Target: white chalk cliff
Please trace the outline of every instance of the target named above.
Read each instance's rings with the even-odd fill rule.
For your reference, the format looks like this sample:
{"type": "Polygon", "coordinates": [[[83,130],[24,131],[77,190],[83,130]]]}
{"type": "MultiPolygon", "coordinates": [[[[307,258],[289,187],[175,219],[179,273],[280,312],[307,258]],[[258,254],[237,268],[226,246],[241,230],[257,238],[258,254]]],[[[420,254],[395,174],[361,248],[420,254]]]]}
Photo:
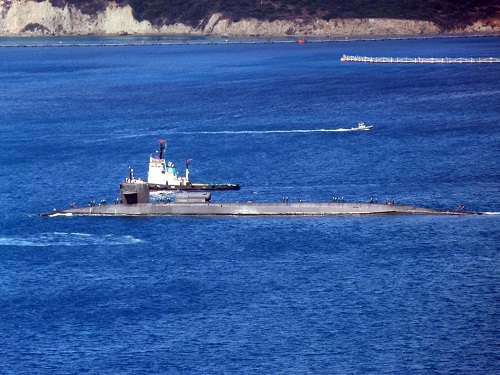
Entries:
{"type": "MultiPolygon", "coordinates": [[[[405,35],[436,34],[440,33],[439,27],[432,22],[392,19],[338,19],[305,21],[300,19],[292,20],[261,21],[256,19],[245,19],[235,22],[225,18],[220,14],[213,14],[204,26],[194,28],[181,23],[157,27],[146,21],[139,21],[134,18],[132,10],[129,5],[122,7],[110,2],[105,10],[94,15],[84,14],[77,8],[70,5],[63,8],[55,7],[47,0],[40,2],[28,0],[0,0],[0,35],[5,36],[34,35],[105,35],[128,34],[168,34],[230,36],[313,36],[323,37],[330,36],[383,35],[405,35]]],[[[500,33],[500,18],[477,22],[467,28],[450,31],[457,33],[500,33]]]]}

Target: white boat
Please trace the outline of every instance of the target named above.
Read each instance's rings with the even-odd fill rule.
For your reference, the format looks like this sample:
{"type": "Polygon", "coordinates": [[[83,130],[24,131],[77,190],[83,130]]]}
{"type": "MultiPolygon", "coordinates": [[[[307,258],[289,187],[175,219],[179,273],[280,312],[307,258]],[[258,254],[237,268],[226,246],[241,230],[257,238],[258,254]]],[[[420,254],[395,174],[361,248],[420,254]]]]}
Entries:
{"type": "Polygon", "coordinates": [[[374,127],[370,125],[367,125],[363,122],[359,122],[357,127],[353,127],[349,130],[356,131],[367,131],[372,129],[374,127]]]}

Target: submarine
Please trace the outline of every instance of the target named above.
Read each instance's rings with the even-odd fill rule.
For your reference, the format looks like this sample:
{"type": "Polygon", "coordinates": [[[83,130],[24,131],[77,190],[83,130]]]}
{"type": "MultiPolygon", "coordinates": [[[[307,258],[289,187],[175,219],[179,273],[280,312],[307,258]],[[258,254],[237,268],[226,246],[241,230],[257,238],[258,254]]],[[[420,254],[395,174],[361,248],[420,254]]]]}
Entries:
{"type": "Polygon", "coordinates": [[[70,216],[74,215],[89,216],[328,216],[351,215],[410,215],[414,214],[431,215],[473,215],[478,213],[461,210],[446,210],[426,208],[407,205],[357,202],[289,202],[285,200],[281,202],[212,202],[210,192],[180,192],[176,194],[175,201],[157,202],[150,202],[150,191],[148,182],[141,179],[136,179],[131,172],[130,177],[120,184],[120,201],[114,204],[89,205],[82,207],[75,207],[43,213],[40,216],[70,216]]]}
{"type": "Polygon", "coordinates": [[[192,159],[186,159],[186,171],[184,177],[180,177],[174,164],[174,163],[165,160],[164,156],[166,149],[166,141],[161,139],[158,141],[160,145],[159,151],[157,151],[159,155],[154,157],[150,155],[148,174],[148,181],[150,190],[156,191],[169,190],[195,191],[214,190],[239,190],[240,188],[239,184],[229,183],[194,183],[189,180],[189,165],[192,159]]]}

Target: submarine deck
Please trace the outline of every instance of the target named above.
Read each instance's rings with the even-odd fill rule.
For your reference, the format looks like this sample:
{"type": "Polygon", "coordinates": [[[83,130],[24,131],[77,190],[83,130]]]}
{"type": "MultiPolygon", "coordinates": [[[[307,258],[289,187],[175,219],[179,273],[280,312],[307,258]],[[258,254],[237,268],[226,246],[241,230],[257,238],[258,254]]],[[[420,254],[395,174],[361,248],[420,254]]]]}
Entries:
{"type": "Polygon", "coordinates": [[[108,204],[58,210],[41,214],[43,216],[66,215],[76,215],[91,216],[95,215],[112,216],[230,216],[323,216],[346,215],[377,215],[400,214],[449,215],[469,215],[477,213],[463,211],[432,209],[405,205],[356,202],[297,202],[289,203],[273,202],[215,202],[198,203],[161,202],[157,203],[117,204],[108,204]]]}

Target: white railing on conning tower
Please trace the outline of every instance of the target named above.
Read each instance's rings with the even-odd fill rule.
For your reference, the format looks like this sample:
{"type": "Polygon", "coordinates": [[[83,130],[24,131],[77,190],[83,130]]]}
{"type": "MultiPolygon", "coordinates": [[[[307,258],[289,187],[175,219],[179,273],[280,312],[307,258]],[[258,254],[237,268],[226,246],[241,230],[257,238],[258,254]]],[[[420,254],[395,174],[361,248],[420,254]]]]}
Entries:
{"type": "Polygon", "coordinates": [[[393,63],[416,64],[451,64],[474,63],[500,63],[500,58],[488,57],[490,58],[422,58],[420,57],[416,58],[398,57],[376,57],[356,56],[352,56],[344,55],[341,59],[342,62],[352,62],[375,63],[393,63]]]}

